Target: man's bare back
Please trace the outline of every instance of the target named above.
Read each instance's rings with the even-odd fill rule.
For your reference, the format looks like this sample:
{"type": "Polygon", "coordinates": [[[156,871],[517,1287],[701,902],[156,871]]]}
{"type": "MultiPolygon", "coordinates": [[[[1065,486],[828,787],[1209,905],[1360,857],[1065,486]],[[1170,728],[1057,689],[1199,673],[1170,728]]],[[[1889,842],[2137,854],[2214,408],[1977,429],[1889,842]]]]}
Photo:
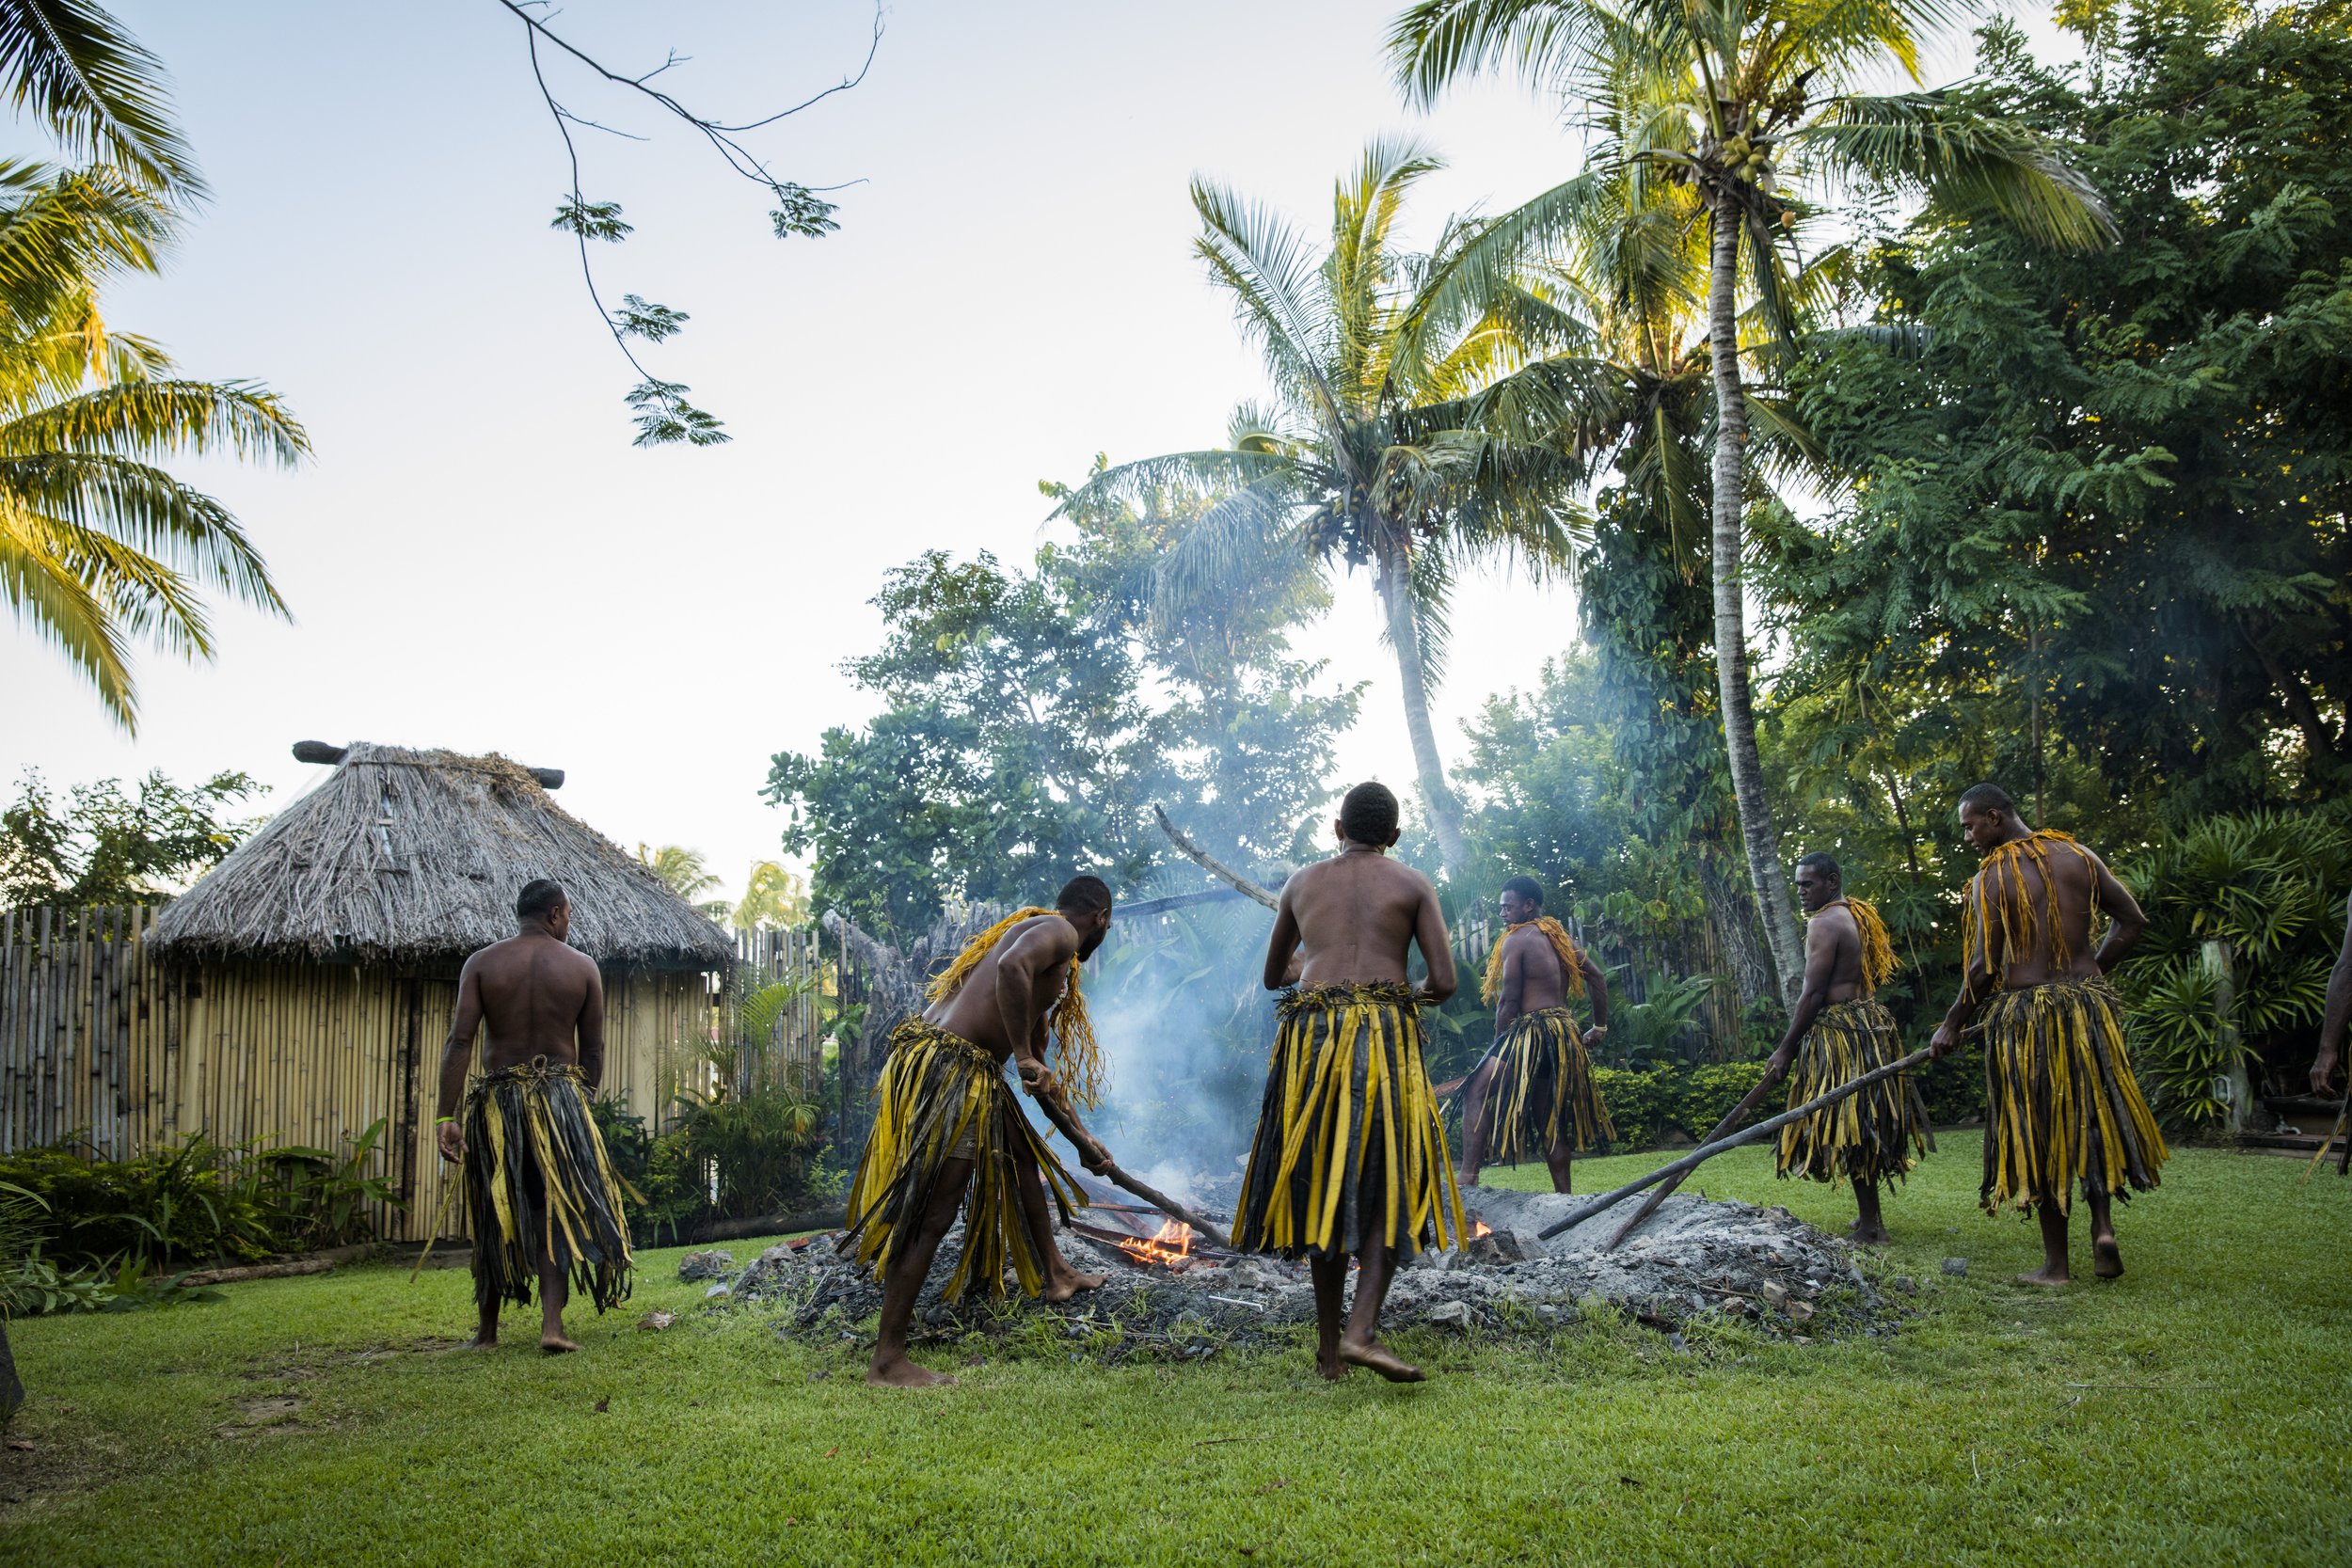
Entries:
{"type": "Polygon", "coordinates": [[[598,967],[587,956],[543,932],[527,932],[485,947],[469,958],[461,979],[460,1021],[464,1016],[464,990],[469,982],[477,989],[479,1016],[488,1031],[483,1067],[492,1072],[543,1056],[550,1062],[580,1063],[592,1085],[600,1080],[603,999],[598,967]]]}
{"type": "Polygon", "coordinates": [[[2137,902],[2094,853],[2081,849],[2053,851],[2041,865],[2022,857],[2011,865],[1989,870],[1983,895],[1988,907],[1995,910],[2009,903],[2022,885],[2025,902],[2037,915],[2026,941],[2012,948],[1998,986],[2005,990],[2022,990],[2058,980],[2091,980],[2104,974],[2091,941],[2093,889],[2097,894],[2097,907],[2112,914],[2127,910],[2137,918],[2137,902]],[[2043,918],[2052,883],[2056,892],[2058,918],[2055,931],[2043,918]],[[2055,961],[2056,943],[2061,939],[2067,960],[2062,967],[2055,961]]]}
{"type": "Polygon", "coordinates": [[[1406,981],[1410,946],[1418,940],[1430,971],[1424,992],[1432,1002],[1451,997],[1457,981],[1434,887],[1426,877],[1371,847],[1350,843],[1334,858],[1301,868],[1283,884],[1268,951],[1264,983],[1269,990],[1283,987],[1295,948],[1304,959],[1297,982],[1306,987],[1406,981]]]}
{"type": "Polygon", "coordinates": [[[1519,983],[1518,996],[1519,1013],[1538,1012],[1565,1006],[1568,992],[1568,970],[1549,938],[1532,922],[1510,933],[1504,942],[1505,985],[1516,975],[1519,983]]]}

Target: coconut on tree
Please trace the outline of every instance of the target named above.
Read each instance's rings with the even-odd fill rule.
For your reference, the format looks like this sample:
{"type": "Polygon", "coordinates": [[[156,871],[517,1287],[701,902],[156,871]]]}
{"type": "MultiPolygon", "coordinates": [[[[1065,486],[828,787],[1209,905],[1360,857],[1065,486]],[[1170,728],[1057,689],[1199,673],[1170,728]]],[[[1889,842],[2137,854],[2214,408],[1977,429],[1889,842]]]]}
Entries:
{"type": "Polygon", "coordinates": [[[1801,981],[1802,945],[1766,796],[1755,732],[1741,574],[1748,446],[1754,420],[1740,332],[1743,303],[1773,328],[1768,341],[1788,344],[1798,327],[1793,232],[1809,205],[1856,186],[1909,189],[1960,216],[1994,215],[2052,247],[2093,248],[2114,233],[2100,195],[2028,127],[1973,110],[1944,90],[1882,94],[1855,90],[1892,65],[1917,82],[1920,40],[1958,12],[1947,0],[1890,0],[1868,6],[1827,6],[1790,0],[1424,0],[1400,16],[1391,34],[1391,63],[1407,96],[1427,104],[1452,84],[1486,71],[1514,71],[1551,92],[1597,134],[1582,179],[1567,181],[1492,226],[1536,245],[1579,227],[1579,208],[1613,179],[1687,187],[1706,246],[1692,249],[1691,293],[1704,301],[1715,411],[1710,453],[1711,569],[1721,708],[1729,769],[1749,869],[1784,994],[1792,999],[1801,981]]]}
{"type": "Polygon", "coordinates": [[[1442,670],[1448,590],[1464,565],[1510,561],[1541,577],[1565,569],[1574,542],[1578,443],[1562,436],[1581,399],[1564,368],[1538,363],[1509,323],[1460,289],[1430,286],[1475,226],[1450,225],[1432,254],[1414,254],[1399,245],[1394,228],[1410,188],[1440,162],[1411,140],[1376,140],[1335,187],[1329,244],[1320,252],[1279,215],[1218,184],[1196,179],[1191,195],[1202,227],[1195,248],[1263,356],[1274,387],[1271,403],[1238,409],[1224,448],[1180,452],[1107,468],[1073,493],[1062,509],[1100,499],[1140,499],[1170,484],[1200,487],[1214,498],[1158,568],[1155,599],[1164,615],[1226,591],[1271,561],[1305,559],[1321,572],[1361,567],[1369,574],[1394,656],[1422,800],[1447,872],[1459,875],[1468,861],[1460,805],[1448,784],[1430,711],[1430,692],[1442,670]]]}

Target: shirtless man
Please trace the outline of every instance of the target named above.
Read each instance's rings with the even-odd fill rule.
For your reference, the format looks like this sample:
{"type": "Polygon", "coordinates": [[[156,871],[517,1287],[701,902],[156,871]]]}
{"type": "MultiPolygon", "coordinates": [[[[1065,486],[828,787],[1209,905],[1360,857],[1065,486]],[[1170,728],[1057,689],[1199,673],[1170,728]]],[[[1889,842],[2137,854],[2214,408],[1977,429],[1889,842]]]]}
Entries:
{"type": "Polygon", "coordinates": [[[970,1190],[962,1254],[946,1291],[952,1301],[976,1283],[999,1293],[1008,1259],[1027,1292],[1058,1301],[1104,1280],[1072,1270],[1054,1243],[1044,1191],[1050,1184],[1065,1216],[1079,1195],[1019,1108],[1001,1074],[1006,1059],[1014,1060],[1025,1092],[1040,1101],[1091,1171],[1109,1164],[1108,1153],[1083,1127],[1045,1057],[1049,1022],[1083,1016],[1074,985],[1076,966],[1101,944],[1113,917],[1110,891],[1098,878],[1079,876],[1063,888],[1055,911],[1025,909],[977,937],[933,986],[933,1006],[896,1029],[875,1098],[880,1110],[850,1192],[845,1246],[874,1270],[884,1287],[879,1336],[866,1376],[870,1384],[918,1388],[953,1382],[907,1357],[907,1329],[932,1259],[970,1190]]]}
{"type": "Polygon", "coordinates": [[[1456,988],[1455,969],[1434,887],[1422,875],[1386,857],[1398,837],[1399,804],[1387,787],[1370,783],[1348,791],[1334,829],[1340,853],[1292,875],[1281,890],[1263,973],[1267,990],[1283,990],[1297,960],[1298,990],[1286,995],[1232,1238],[1237,1248],[1309,1259],[1318,1314],[1318,1371],[1334,1380],[1361,1365],[1392,1381],[1420,1381],[1423,1374],[1391,1352],[1378,1338],[1378,1314],[1396,1266],[1423,1245],[1458,1243],[1466,1230],[1438,1107],[1424,1069],[1418,1005],[1442,1003],[1456,988]],[[1417,942],[1429,968],[1418,990],[1407,984],[1408,951],[1417,942]],[[1355,1298],[1343,1333],[1342,1309],[1351,1255],[1359,1265],[1355,1298]],[[1383,1125],[1382,1104],[1391,1107],[1394,1124],[1383,1125]]]}
{"type": "MultiPolygon", "coordinates": [[[[1790,1108],[1904,1055],[1897,1020],[1873,993],[1893,973],[1893,952],[1883,924],[1869,902],[1844,895],[1840,866],[1830,854],[1816,851],[1796,863],[1795,886],[1808,919],[1803,989],[1783,1039],[1767,1065],[1768,1078],[1778,1079],[1798,1066],[1787,1098],[1790,1108]]],[[[1882,1217],[1879,1184],[1895,1182],[1912,1167],[1912,1147],[1932,1148],[1926,1108],[1915,1080],[1902,1073],[1785,1128],[1778,1142],[1777,1174],[1830,1182],[1851,1180],[1859,1214],[1850,1233],[1861,1245],[1883,1244],[1889,1238],[1882,1217]]]]}
{"type": "Polygon", "coordinates": [[[627,1297],[632,1261],[619,1188],[587,1105],[604,1070],[603,996],[597,965],[566,943],[571,910],[561,885],[538,879],[521,888],[516,906],[518,934],[474,953],[464,964],[440,1076],[437,1135],[442,1159],[459,1164],[471,1233],[479,1327],[471,1347],[495,1346],[501,1302],[528,1306],[535,1277],[542,1309],[541,1347],[550,1354],[580,1350],[564,1332],[563,1315],[572,1282],[588,1291],[599,1313],[627,1297]],[[467,1090],[477,1029],[487,1022],[482,1076],[467,1090]],[[533,1133],[539,1127],[550,1133],[545,1148],[533,1133]]]}
{"type": "Polygon", "coordinates": [[[1605,975],[1557,921],[1543,915],[1543,890],[1532,878],[1518,875],[1505,883],[1498,907],[1506,929],[1491,954],[1482,997],[1496,1006],[1494,1045],[1473,1070],[1465,1090],[1463,1185],[1474,1186],[1486,1155],[1516,1164],[1525,1151],[1541,1149],[1556,1193],[1570,1193],[1573,1153],[1615,1135],[1591,1073],[1589,1049],[1607,1036],[1609,1006],[1605,975]],[[1569,997],[1590,997],[1595,1026],[1581,1035],[1569,997]]]}
{"type": "Polygon", "coordinates": [[[2018,1276],[2021,1283],[2056,1286],[2069,1283],[2068,1231],[2071,1195],[2077,1180],[2090,1208],[2096,1275],[2110,1279],[2122,1273],[2110,1211],[2111,1196],[2154,1188],[2168,1151],[2131,1071],[2121,1022],[2122,1006],[2106,976],[2137,940],[2147,923],[2135,899],[2096,855],[2061,832],[2028,831],[2005,791],[1984,783],[1963,793],[1958,810],[1964,838],[1985,858],[1963,900],[1963,972],[1959,994],[1930,1045],[1938,1059],[1957,1049],[1979,1009],[1988,1069],[1982,1204],[1991,1212],[2011,1203],[2036,1213],[2045,1252],[2042,1269],[2018,1276]],[[2099,912],[2112,922],[2095,952],[2090,938],[2099,912]]]}

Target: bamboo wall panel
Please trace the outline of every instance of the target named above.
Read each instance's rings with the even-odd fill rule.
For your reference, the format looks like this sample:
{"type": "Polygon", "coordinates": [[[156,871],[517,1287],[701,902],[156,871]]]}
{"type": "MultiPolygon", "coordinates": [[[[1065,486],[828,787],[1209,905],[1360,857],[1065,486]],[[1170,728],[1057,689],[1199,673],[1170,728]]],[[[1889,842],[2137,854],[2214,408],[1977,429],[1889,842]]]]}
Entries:
{"type": "MultiPolygon", "coordinates": [[[[447,1171],[437,1154],[434,1122],[443,1049],[456,1001],[455,968],[435,974],[350,965],[241,963],[166,966],[144,950],[155,911],[132,908],[76,911],[21,910],[0,913],[0,1153],[82,1138],[102,1157],[123,1158],[199,1132],[220,1144],[306,1145],[337,1151],[380,1117],[387,1122],[374,1172],[389,1177],[407,1205],[373,1215],[380,1237],[420,1240],[441,1215],[447,1171]]],[[[604,1091],[656,1131],[667,1125],[681,1089],[707,1090],[707,1049],[714,1031],[712,979],[695,972],[608,972],[604,1091]]]]}

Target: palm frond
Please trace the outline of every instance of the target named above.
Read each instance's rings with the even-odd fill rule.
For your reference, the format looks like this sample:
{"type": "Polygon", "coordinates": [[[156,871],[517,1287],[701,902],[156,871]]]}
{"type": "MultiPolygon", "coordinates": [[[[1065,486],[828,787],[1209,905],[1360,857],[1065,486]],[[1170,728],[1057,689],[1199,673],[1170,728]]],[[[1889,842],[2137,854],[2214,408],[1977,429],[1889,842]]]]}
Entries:
{"type": "Polygon", "coordinates": [[[176,223],[168,210],[116,171],[103,167],[66,171],[37,162],[0,159],[0,309],[23,332],[52,324],[103,278],[124,271],[153,272],[172,236],[176,223]]]}
{"type": "Polygon", "coordinates": [[[1302,238],[1273,212],[1215,184],[1197,180],[1192,184],[1193,202],[1204,227],[1195,247],[1216,281],[1234,297],[1237,319],[1259,347],[1278,382],[1308,401],[1334,426],[1343,421],[1343,406],[1327,375],[1338,328],[1322,274],[1302,238]]]}
{"type": "Polygon", "coordinates": [[[1556,87],[1591,54],[1596,38],[1604,34],[1613,21],[1599,7],[1570,0],[1419,0],[1392,23],[1387,49],[1395,82],[1410,103],[1426,108],[1451,85],[1487,71],[1514,73],[1536,90],[1556,87]]]}
{"type": "Polygon", "coordinates": [[[310,437],[278,395],[254,383],[180,380],[135,380],[101,388],[14,416],[0,424],[0,456],[47,452],[106,452],[151,455],[176,450],[201,455],[220,453],[292,467],[310,453],[310,437]]]}
{"type": "Polygon", "coordinates": [[[50,451],[0,455],[0,499],[95,536],[109,538],[175,572],[185,572],[262,612],[283,617],[287,610],[260,553],[226,506],[159,469],[114,453],[50,451]]]}
{"type": "Polygon", "coordinates": [[[105,712],[126,732],[135,731],[137,709],[124,639],[114,618],[87,583],[77,563],[55,548],[55,531],[40,518],[0,499],[0,592],[17,622],[57,650],[94,689],[105,712]]]}
{"type": "Polygon", "coordinates": [[[8,82],[13,105],[42,122],[75,157],[119,166],[153,191],[182,204],[199,201],[208,193],[192,153],[174,119],[163,65],[103,8],[86,0],[0,0],[0,79],[8,82]]]}
{"type": "Polygon", "coordinates": [[[2117,233],[2104,198],[2083,174],[2060,159],[2053,144],[2026,128],[1984,116],[1952,102],[1943,91],[1886,96],[1851,95],[1835,100],[1815,121],[1790,134],[1788,144],[1820,161],[1827,176],[1915,185],[1950,211],[1963,215],[1996,214],[2026,237],[2055,248],[2088,251],[2110,242],[2117,233]]]}

